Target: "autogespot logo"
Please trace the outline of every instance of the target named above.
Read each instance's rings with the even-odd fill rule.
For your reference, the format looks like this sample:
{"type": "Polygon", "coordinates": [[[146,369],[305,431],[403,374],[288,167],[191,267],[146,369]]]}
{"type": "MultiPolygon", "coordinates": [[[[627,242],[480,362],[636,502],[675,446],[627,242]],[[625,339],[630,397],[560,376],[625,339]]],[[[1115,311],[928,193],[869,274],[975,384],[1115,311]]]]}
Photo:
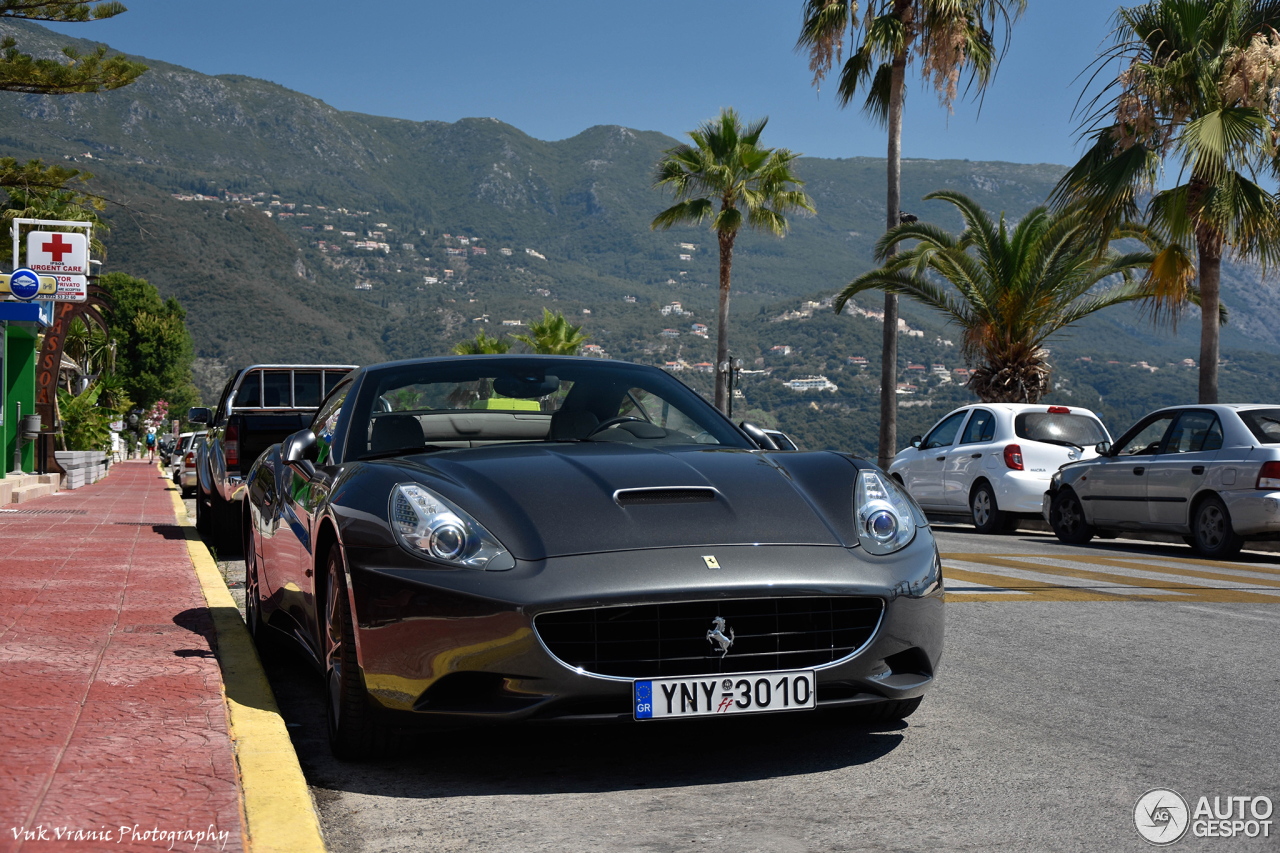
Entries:
{"type": "Polygon", "coordinates": [[[1157,788],[1147,792],[1138,800],[1134,810],[1134,822],[1137,829],[1144,839],[1156,845],[1169,845],[1181,839],[1189,827],[1189,811],[1185,800],[1177,793],[1171,790],[1157,788]]]}

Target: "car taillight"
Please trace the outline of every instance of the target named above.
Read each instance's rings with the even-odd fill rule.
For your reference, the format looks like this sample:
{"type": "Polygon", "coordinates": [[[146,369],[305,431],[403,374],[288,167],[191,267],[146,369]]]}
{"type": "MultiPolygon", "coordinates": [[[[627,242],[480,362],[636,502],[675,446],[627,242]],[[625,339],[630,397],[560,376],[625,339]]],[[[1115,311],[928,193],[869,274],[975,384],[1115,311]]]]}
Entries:
{"type": "Polygon", "coordinates": [[[1014,470],[1023,470],[1024,468],[1022,455],[1020,445],[1014,444],[1010,444],[1005,447],[1003,453],[1004,461],[1007,467],[1014,470]]]}
{"type": "Polygon", "coordinates": [[[1256,488],[1261,489],[1280,489],[1280,461],[1270,461],[1264,463],[1261,467],[1257,481],[1256,488]]]}
{"type": "Polygon", "coordinates": [[[1055,406],[1051,406],[1047,409],[1049,414],[1070,414],[1071,410],[1067,407],[1055,406]]]}
{"type": "Polygon", "coordinates": [[[226,464],[229,466],[239,466],[238,453],[238,429],[236,425],[232,424],[227,427],[224,437],[224,449],[226,464]]]}
{"type": "Polygon", "coordinates": [[[195,463],[196,455],[194,451],[189,451],[186,455],[184,465],[190,467],[194,467],[195,463]]]}

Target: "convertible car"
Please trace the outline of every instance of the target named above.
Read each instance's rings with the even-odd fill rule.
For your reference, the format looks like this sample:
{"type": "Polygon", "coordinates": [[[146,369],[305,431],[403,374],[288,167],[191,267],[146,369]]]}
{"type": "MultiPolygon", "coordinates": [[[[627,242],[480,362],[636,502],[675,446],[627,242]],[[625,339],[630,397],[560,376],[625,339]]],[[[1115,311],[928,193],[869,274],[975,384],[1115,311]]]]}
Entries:
{"type": "Polygon", "coordinates": [[[778,452],[762,429],[729,421],[688,387],[658,369],[614,361],[546,356],[470,356],[395,362],[353,371],[325,399],[310,426],[267,450],[249,471],[245,503],[247,619],[254,636],[289,635],[325,678],[331,748],[342,759],[379,752],[396,729],[509,720],[655,720],[846,707],[863,718],[897,719],[913,713],[933,679],[943,645],[944,597],[939,553],[920,509],[890,477],[860,458],[833,452],[778,452]]]}

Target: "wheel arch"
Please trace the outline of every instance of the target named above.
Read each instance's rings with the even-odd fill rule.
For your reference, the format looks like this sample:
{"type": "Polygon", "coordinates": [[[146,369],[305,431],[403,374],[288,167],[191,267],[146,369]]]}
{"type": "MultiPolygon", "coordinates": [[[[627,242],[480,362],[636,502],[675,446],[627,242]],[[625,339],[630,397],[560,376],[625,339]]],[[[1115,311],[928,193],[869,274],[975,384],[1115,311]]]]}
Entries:
{"type": "Polygon", "coordinates": [[[979,486],[985,484],[991,492],[993,500],[996,501],[996,507],[998,510],[998,497],[996,487],[985,474],[981,474],[974,479],[969,489],[967,497],[967,503],[972,506],[972,499],[979,486]]]}
{"type": "Polygon", "coordinates": [[[1216,490],[1211,488],[1205,487],[1196,492],[1188,502],[1187,509],[1186,524],[1188,531],[1193,531],[1195,516],[1201,504],[1208,498],[1211,497],[1217,498],[1223,505],[1230,519],[1230,509],[1226,502],[1216,490]]]}

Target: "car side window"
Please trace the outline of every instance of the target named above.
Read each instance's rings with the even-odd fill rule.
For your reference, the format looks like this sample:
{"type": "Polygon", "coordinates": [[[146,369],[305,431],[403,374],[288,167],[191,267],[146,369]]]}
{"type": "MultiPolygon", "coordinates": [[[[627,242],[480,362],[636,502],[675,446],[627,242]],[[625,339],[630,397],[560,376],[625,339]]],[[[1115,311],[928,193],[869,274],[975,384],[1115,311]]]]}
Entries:
{"type": "Polygon", "coordinates": [[[1147,421],[1141,424],[1133,431],[1122,439],[1121,448],[1115,455],[1120,456],[1153,455],[1159,452],[1162,439],[1169,428],[1174,418],[1174,414],[1168,414],[1147,421]]]}
{"type": "Polygon", "coordinates": [[[333,394],[325,401],[323,406],[317,413],[313,421],[312,429],[317,439],[318,450],[317,465],[330,464],[333,451],[332,447],[342,406],[351,387],[350,383],[335,390],[333,394]]]}
{"type": "Polygon", "coordinates": [[[993,440],[995,425],[995,415],[987,410],[975,409],[966,427],[960,442],[962,444],[981,443],[993,440]]]}
{"type": "Polygon", "coordinates": [[[1219,450],[1222,446],[1223,436],[1220,422],[1214,413],[1205,411],[1186,411],[1181,414],[1170,432],[1164,452],[1169,453],[1188,453],[1219,450]]]}
{"type": "Polygon", "coordinates": [[[925,450],[952,445],[968,412],[961,411],[946,418],[933,429],[925,439],[921,446],[925,450]]]}

